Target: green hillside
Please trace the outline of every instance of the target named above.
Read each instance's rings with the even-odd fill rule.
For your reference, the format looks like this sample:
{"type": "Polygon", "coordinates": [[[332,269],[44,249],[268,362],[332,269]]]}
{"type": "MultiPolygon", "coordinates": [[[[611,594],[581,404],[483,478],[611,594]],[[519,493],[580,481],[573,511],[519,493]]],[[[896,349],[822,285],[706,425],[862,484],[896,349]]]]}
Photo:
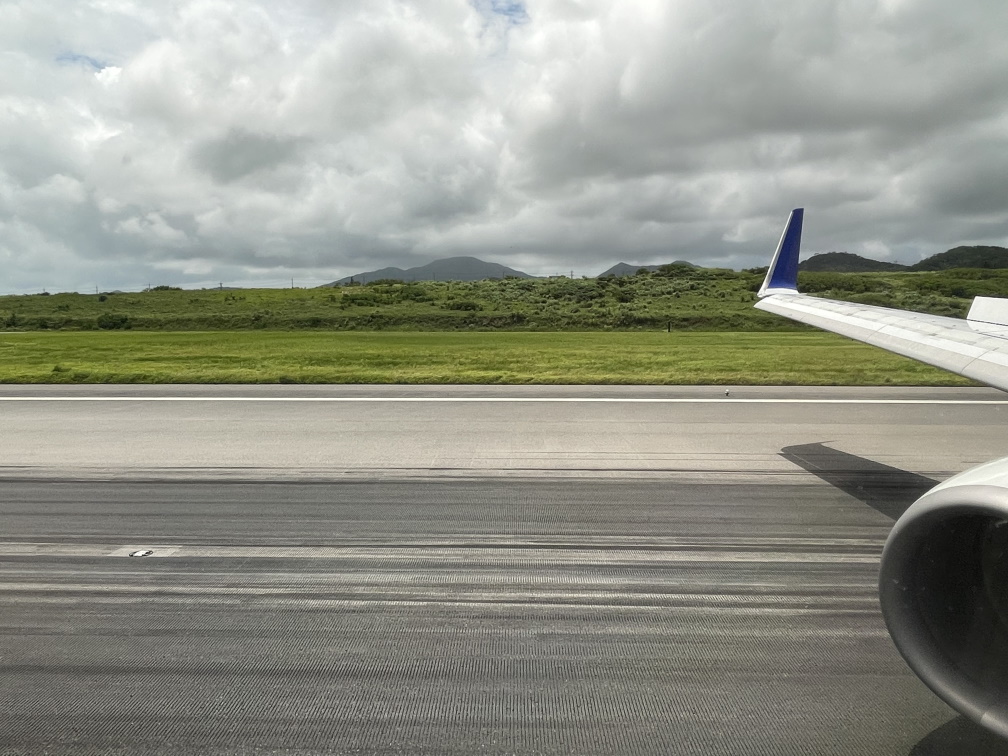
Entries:
{"type": "Polygon", "coordinates": [[[815,255],[799,263],[799,271],[820,272],[870,272],[906,270],[907,266],[896,263],[878,261],[847,252],[829,252],[815,255]]]}
{"type": "Polygon", "coordinates": [[[915,271],[937,271],[958,268],[1003,269],[1008,267],[1008,249],[997,246],[960,246],[930,257],[909,267],[915,271]]]}
{"type": "Polygon", "coordinates": [[[912,265],[878,261],[848,252],[832,252],[816,254],[800,263],[799,270],[813,272],[869,272],[892,271],[942,271],[961,268],[988,269],[999,269],[1008,268],[1008,249],[997,246],[960,246],[932,256],[912,265]]]}
{"type": "MultiPolygon", "coordinates": [[[[657,271],[621,277],[525,279],[513,278],[467,282],[377,282],[365,285],[312,289],[178,290],[165,287],[134,293],[25,295],[0,297],[0,327],[9,330],[158,330],[181,331],[275,329],[374,330],[530,330],[719,330],[768,331],[804,327],[752,308],[762,277],[756,272],[666,266],[657,271]]],[[[974,295],[1008,297],[1008,269],[958,269],[939,272],[799,273],[802,290],[829,297],[947,315],[964,316],[974,295]]]]}

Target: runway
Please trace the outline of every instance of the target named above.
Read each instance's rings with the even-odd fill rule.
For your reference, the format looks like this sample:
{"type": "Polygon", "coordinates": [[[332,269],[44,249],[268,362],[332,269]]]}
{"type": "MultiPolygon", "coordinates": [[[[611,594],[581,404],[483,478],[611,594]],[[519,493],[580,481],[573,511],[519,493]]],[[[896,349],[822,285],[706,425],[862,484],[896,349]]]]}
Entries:
{"type": "Polygon", "coordinates": [[[875,592],[879,552],[895,515],[933,482],[978,462],[1004,455],[1005,394],[983,390],[738,389],[724,402],[724,389],[447,387],[429,391],[442,402],[388,400],[423,398],[425,389],[396,387],[255,388],[4,388],[0,405],[0,753],[434,753],[875,754],[1008,753],[934,697],[901,661],[884,629],[875,592]],[[774,398],[849,401],[785,403],[774,398]]]}
{"type": "Polygon", "coordinates": [[[383,386],[0,386],[0,477],[124,479],[347,480],[520,476],[641,478],[669,475],[796,474],[796,465],[781,457],[780,449],[818,441],[889,465],[942,477],[1008,453],[1003,431],[1008,417],[1008,395],[992,389],[732,388],[717,387],[383,386]]]}

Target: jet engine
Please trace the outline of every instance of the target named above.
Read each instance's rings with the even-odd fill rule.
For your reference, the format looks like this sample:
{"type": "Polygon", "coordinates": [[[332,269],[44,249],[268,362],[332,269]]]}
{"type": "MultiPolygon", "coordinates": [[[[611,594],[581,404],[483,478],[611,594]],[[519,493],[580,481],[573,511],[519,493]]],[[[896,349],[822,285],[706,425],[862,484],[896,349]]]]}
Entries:
{"type": "Polygon", "coordinates": [[[1003,737],[1008,738],[1008,457],[961,473],[939,485],[917,500],[898,520],[887,541],[882,558],[879,589],[883,615],[896,646],[917,675],[949,705],[1003,737]]]}

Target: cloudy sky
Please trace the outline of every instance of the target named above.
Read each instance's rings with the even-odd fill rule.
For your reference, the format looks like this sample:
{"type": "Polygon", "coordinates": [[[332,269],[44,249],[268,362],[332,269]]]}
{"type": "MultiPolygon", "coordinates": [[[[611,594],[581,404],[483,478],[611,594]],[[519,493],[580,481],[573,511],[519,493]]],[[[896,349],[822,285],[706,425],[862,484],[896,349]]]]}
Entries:
{"type": "Polygon", "coordinates": [[[805,251],[844,250],[907,263],[962,243],[1008,243],[1008,2],[993,0],[356,0],[234,1],[0,0],[0,293],[137,288],[154,285],[314,285],[385,265],[407,267],[454,255],[472,255],[538,274],[595,275],[616,262],[646,263],[676,260],[738,268],[765,264],[791,207],[806,207],[805,251]]]}

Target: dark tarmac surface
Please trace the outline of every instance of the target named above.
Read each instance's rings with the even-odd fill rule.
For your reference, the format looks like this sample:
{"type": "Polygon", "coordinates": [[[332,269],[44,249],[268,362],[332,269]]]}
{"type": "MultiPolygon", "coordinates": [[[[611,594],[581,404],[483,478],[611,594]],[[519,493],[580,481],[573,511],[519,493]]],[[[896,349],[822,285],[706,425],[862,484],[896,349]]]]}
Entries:
{"type": "Polygon", "coordinates": [[[876,598],[877,557],[909,485],[928,481],[893,468],[842,459],[832,476],[811,474],[831,463],[812,445],[788,451],[809,475],[733,477],[732,481],[498,479],[321,483],[0,481],[0,753],[695,754],[994,754],[1008,749],[946,707],[906,667],[886,634],[876,598]]]}

